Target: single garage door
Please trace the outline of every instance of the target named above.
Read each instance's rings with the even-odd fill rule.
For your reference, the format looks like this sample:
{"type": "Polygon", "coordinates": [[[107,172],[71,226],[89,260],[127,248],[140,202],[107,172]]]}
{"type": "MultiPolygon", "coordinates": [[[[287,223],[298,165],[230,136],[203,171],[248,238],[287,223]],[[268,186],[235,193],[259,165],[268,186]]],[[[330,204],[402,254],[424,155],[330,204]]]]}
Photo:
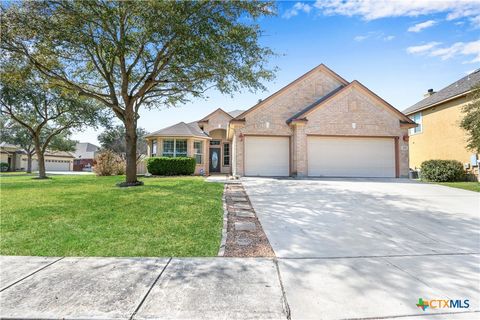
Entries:
{"type": "Polygon", "coordinates": [[[248,136],[245,139],[245,176],[289,176],[289,137],[272,137],[248,136]]]}
{"type": "Polygon", "coordinates": [[[346,177],[395,177],[395,143],[393,138],[376,138],[334,137],[325,137],[311,136],[307,138],[308,162],[308,176],[315,176],[346,177]]]}

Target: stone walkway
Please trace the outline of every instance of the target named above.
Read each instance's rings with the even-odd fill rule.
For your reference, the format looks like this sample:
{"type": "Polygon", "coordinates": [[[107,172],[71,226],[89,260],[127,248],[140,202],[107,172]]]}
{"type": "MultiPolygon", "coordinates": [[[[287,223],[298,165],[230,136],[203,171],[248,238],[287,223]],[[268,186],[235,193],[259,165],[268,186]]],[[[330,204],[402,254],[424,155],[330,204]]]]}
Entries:
{"type": "Polygon", "coordinates": [[[246,193],[241,183],[230,183],[226,184],[224,198],[225,196],[226,208],[228,212],[227,217],[228,221],[227,226],[227,237],[224,256],[235,257],[274,257],[274,253],[246,193]]]}

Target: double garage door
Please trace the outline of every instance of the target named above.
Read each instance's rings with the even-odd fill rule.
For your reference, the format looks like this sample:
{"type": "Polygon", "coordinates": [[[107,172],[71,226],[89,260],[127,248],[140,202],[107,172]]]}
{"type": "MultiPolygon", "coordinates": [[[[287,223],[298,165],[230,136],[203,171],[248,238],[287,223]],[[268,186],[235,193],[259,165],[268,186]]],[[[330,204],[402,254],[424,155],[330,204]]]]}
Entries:
{"type": "MultiPolygon", "coordinates": [[[[45,165],[46,171],[69,171],[71,170],[70,165],[70,161],[68,160],[53,160],[47,159],[49,160],[45,160],[45,165]]],[[[35,159],[32,162],[32,170],[37,172],[38,168],[38,163],[35,159]]]]}
{"type": "MultiPolygon", "coordinates": [[[[307,143],[308,176],[338,177],[396,177],[395,160],[395,143],[393,138],[347,137],[334,137],[308,136],[307,143]]],[[[245,141],[245,176],[288,176],[290,172],[290,150],[288,137],[274,137],[246,136],[245,141]]]]}

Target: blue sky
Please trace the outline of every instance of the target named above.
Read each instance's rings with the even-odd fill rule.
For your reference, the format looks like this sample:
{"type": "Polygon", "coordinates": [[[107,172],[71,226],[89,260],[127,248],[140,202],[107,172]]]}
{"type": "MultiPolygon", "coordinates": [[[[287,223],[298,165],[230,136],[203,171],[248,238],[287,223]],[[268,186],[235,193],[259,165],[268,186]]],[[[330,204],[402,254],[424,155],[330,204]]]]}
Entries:
{"type": "MultiPolygon", "coordinates": [[[[176,108],[142,111],[139,126],[149,131],[154,131],[181,121],[189,122],[199,119],[220,106],[223,110],[246,109],[255,104],[257,100],[268,96],[319,64],[324,63],[348,81],[358,80],[401,111],[422,99],[422,95],[430,88],[438,90],[480,67],[480,1],[402,0],[324,0],[315,2],[277,2],[277,17],[262,18],[259,22],[265,34],[260,41],[271,48],[279,55],[271,59],[271,65],[279,67],[275,80],[266,84],[267,91],[253,94],[249,92],[236,93],[234,97],[224,96],[213,90],[208,92],[208,100],[198,99],[176,108]]],[[[98,143],[96,137],[102,130],[89,129],[75,134],[74,138],[83,142],[98,143]]]]}

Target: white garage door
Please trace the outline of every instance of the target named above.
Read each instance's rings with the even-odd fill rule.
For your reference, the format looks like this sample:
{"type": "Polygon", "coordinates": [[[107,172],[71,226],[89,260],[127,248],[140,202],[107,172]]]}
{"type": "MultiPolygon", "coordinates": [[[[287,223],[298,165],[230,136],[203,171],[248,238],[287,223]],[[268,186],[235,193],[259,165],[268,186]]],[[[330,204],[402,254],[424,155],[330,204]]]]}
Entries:
{"type": "Polygon", "coordinates": [[[312,136],[307,138],[308,162],[308,176],[315,176],[346,177],[395,177],[395,143],[393,138],[364,138],[342,137],[314,137],[312,136]]]}
{"type": "Polygon", "coordinates": [[[271,137],[247,136],[245,139],[245,176],[289,176],[289,137],[271,137]]]}
{"type": "MultiPolygon", "coordinates": [[[[70,161],[66,160],[53,160],[47,159],[49,160],[45,160],[45,165],[46,171],[70,171],[70,161]]],[[[38,164],[37,160],[33,160],[32,163],[32,170],[37,172],[38,168],[38,164]]]]}

